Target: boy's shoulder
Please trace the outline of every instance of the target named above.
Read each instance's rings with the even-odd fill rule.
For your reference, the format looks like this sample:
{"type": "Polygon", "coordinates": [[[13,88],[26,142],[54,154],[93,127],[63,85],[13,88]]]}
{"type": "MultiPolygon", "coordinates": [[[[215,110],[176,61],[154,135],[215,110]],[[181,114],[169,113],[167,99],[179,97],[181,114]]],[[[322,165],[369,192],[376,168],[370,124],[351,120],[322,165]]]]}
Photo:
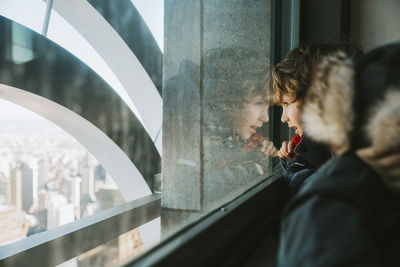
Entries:
{"type": "Polygon", "coordinates": [[[296,196],[296,200],[303,201],[317,196],[328,197],[334,199],[340,199],[351,202],[358,205],[363,206],[370,202],[379,201],[389,192],[384,185],[381,178],[364,162],[360,158],[353,154],[349,155],[345,155],[331,160],[326,163],[308,179],[307,183],[301,188],[296,196]]]}

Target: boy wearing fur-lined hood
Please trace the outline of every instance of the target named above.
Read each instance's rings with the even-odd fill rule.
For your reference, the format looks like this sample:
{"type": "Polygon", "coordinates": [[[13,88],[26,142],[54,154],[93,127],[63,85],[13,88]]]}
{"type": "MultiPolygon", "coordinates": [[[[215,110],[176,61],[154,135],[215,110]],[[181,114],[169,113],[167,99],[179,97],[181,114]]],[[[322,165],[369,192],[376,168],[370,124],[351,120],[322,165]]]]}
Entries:
{"type": "Polygon", "coordinates": [[[341,51],[349,57],[358,58],[362,53],[360,48],[350,42],[330,42],[328,43],[301,43],[290,52],[283,61],[277,64],[273,71],[274,103],[282,107],[282,112],[281,121],[286,124],[295,131],[296,135],[292,140],[284,141],[278,153],[285,177],[293,194],[295,194],[308,178],[312,174],[322,165],[328,160],[332,158],[331,152],[327,146],[310,140],[305,131],[301,120],[303,101],[310,85],[314,66],[318,63],[323,56],[327,56],[341,51]]]}

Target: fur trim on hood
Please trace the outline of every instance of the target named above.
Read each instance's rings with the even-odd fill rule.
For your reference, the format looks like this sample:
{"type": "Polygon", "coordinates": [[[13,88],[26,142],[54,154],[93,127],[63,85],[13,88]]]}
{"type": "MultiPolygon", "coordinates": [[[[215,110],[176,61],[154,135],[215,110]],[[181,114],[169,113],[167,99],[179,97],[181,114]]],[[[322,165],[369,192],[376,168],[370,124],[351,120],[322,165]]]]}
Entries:
{"type": "MultiPolygon", "coordinates": [[[[387,89],[389,90],[385,93],[384,99],[378,102],[370,111],[369,119],[365,128],[365,134],[370,142],[375,146],[381,147],[386,151],[392,151],[399,150],[400,146],[400,88],[387,89]]],[[[398,194],[400,193],[400,178],[398,174],[394,173],[391,174],[382,170],[377,170],[377,172],[381,174],[384,182],[390,190],[398,194]]]]}
{"type": "Polygon", "coordinates": [[[324,58],[315,68],[313,80],[304,101],[302,118],[305,131],[315,141],[327,144],[338,154],[343,154],[350,147],[350,135],[352,128],[354,117],[352,109],[353,105],[354,85],[354,70],[350,60],[346,59],[344,54],[337,55],[324,58]]]}
{"type": "Polygon", "coordinates": [[[370,142],[374,145],[385,148],[385,150],[391,150],[394,148],[400,148],[400,88],[394,89],[394,88],[388,90],[385,95],[383,100],[378,102],[370,111],[370,118],[365,128],[366,135],[370,142]]]}
{"type": "MultiPolygon", "coordinates": [[[[354,82],[354,72],[351,62],[338,55],[325,58],[316,68],[313,80],[304,101],[302,118],[305,131],[309,137],[316,141],[329,145],[334,150],[336,154],[341,155],[349,149],[350,145],[350,135],[352,131],[354,116],[353,108],[354,82]]],[[[369,144],[375,145],[389,150],[400,147],[400,88],[387,89],[382,100],[369,108],[369,118],[363,130],[369,144]]]]}
{"type": "MultiPolygon", "coordinates": [[[[388,152],[392,151],[398,153],[400,146],[400,77],[398,73],[400,69],[400,42],[375,49],[357,60],[356,67],[341,54],[324,58],[315,68],[313,79],[304,100],[302,120],[305,131],[310,138],[328,145],[338,156],[351,149],[356,149],[371,145],[378,147],[388,152]]],[[[400,193],[400,177],[396,170],[385,169],[375,164],[377,159],[373,159],[369,164],[382,177],[388,188],[394,192],[400,193]]]]}

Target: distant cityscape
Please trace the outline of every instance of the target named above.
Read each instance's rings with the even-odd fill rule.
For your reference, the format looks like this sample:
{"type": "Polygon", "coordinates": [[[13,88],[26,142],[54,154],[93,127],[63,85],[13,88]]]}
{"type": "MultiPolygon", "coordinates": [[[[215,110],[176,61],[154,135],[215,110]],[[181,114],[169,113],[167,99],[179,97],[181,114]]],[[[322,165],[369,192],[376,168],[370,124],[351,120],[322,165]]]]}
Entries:
{"type": "MultiPolygon", "coordinates": [[[[43,119],[44,120],[30,120],[0,121],[0,226],[3,230],[0,234],[0,247],[24,238],[94,214],[99,211],[124,203],[123,197],[112,179],[92,155],[76,140],[60,128],[43,119]]],[[[69,261],[66,266],[92,266],[100,257],[105,266],[113,266],[121,264],[143,249],[139,233],[136,229],[115,241],[97,248],[96,253],[91,252],[69,261]],[[128,243],[135,251],[127,249],[128,243]],[[110,245],[116,253],[110,253],[110,245]],[[126,251],[123,255],[117,250],[126,251]],[[104,251],[108,251],[107,255],[102,255],[104,251]]]]}

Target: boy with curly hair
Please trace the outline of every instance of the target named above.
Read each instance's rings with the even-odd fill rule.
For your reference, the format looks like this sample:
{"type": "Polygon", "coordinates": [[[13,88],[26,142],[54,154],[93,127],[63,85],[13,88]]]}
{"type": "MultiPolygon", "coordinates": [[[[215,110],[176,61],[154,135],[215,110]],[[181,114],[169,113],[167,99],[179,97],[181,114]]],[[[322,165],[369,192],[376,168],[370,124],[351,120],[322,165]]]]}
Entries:
{"type": "Polygon", "coordinates": [[[303,101],[311,82],[314,67],[324,56],[328,56],[336,53],[341,52],[350,58],[357,58],[362,55],[362,49],[350,42],[342,41],[338,42],[312,43],[301,43],[291,51],[289,53],[284,60],[277,64],[273,70],[274,103],[282,107],[282,112],[281,121],[288,124],[288,127],[295,130],[296,136],[288,141],[284,141],[278,153],[284,173],[286,179],[292,192],[296,193],[305,180],[321,166],[325,162],[332,157],[329,149],[324,145],[319,144],[308,139],[301,120],[303,101]]]}

